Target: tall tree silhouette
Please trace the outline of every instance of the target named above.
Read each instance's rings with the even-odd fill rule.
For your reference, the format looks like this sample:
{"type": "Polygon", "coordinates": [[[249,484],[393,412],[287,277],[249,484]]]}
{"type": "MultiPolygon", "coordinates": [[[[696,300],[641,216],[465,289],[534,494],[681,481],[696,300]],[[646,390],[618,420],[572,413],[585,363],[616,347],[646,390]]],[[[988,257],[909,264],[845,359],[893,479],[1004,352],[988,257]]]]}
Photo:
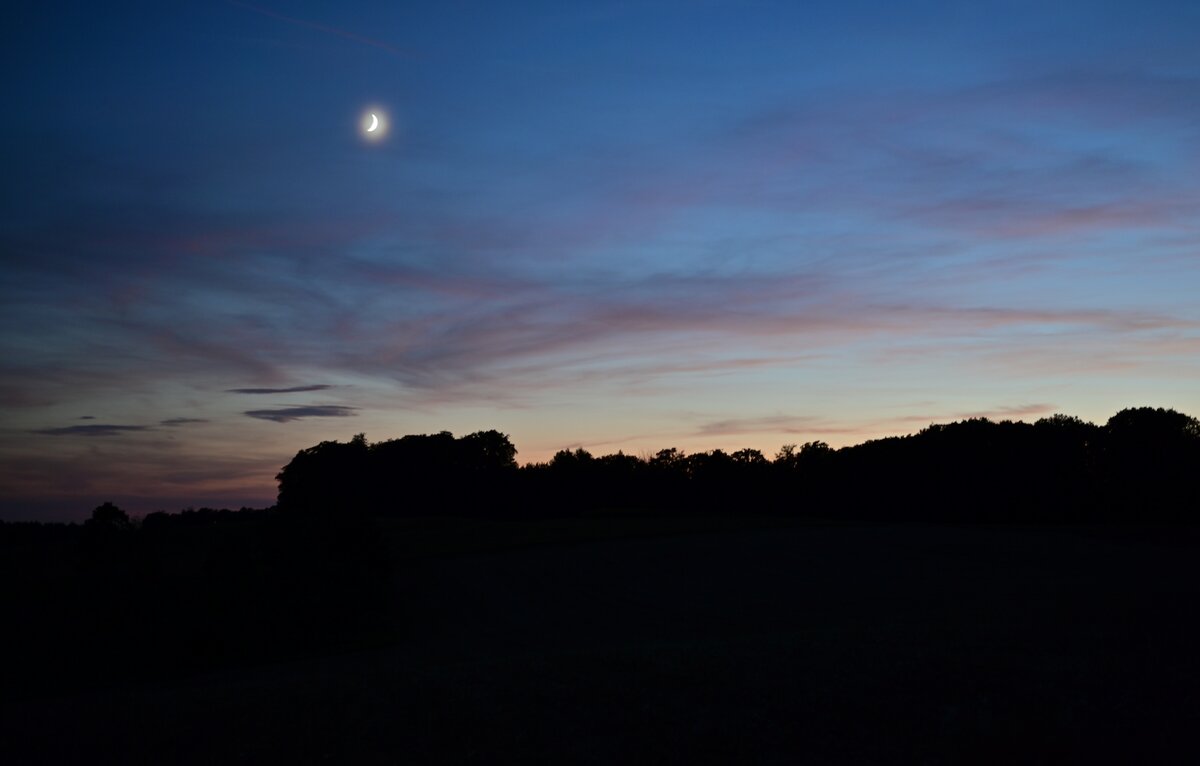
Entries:
{"type": "Polygon", "coordinates": [[[276,477],[279,484],[278,506],[293,514],[330,516],[363,513],[374,499],[370,491],[368,464],[368,445],[364,434],[359,433],[350,442],[324,441],[311,448],[300,450],[276,477]]]}
{"type": "Polygon", "coordinates": [[[1127,517],[1180,519],[1194,515],[1198,511],[1197,471],[1200,466],[1200,422],[1195,418],[1170,409],[1143,407],[1121,410],[1110,418],[1104,429],[1103,467],[1106,491],[1113,505],[1109,513],[1127,517]]]}

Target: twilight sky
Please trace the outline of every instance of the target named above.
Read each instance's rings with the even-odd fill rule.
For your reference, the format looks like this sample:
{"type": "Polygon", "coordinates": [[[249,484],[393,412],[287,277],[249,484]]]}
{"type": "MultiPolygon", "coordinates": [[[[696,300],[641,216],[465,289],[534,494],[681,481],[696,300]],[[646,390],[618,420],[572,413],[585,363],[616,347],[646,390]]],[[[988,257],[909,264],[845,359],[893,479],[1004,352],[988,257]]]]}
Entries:
{"type": "Polygon", "coordinates": [[[276,472],[302,447],[363,432],[373,441],[414,433],[497,429],[510,435],[524,463],[579,445],[596,452],[762,448],[820,439],[838,446],[973,415],[1029,420],[1061,411],[1101,423],[1124,406],[1165,406],[1200,416],[1200,2],[1147,0],[1000,2],[833,0],[826,2],[348,2],[306,0],[135,2],[33,3],[7,14],[3,42],[0,195],[0,519],[77,519],[106,499],[133,511],[273,503],[276,472]],[[369,107],[388,115],[389,135],[366,142],[359,125],[369,107]]]}

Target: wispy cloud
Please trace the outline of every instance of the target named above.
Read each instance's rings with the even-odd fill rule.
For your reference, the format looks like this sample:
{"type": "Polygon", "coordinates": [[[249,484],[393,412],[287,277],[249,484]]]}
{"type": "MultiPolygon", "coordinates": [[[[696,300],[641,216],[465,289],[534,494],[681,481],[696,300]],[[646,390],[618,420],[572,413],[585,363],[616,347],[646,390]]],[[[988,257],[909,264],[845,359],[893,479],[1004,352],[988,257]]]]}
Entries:
{"type": "Polygon", "coordinates": [[[959,417],[972,417],[977,418],[982,417],[1006,419],[1026,417],[1036,415],[1041,415],[1055,410],[1057,405],[1046,403],[1029,404],[1001,406],[981,414],[977,413],[959,417]]]}
{"type": "Polygon", "coordinates": [[[284,388],[241,388],[227,389],[228,393],[248,394],[257,395],[294,393],[319,391],[328,389],[333,386],[325,384],[317,384],[284,388]]]}
{"type": "Polygon", "coordinates": [[[264,7],[234,0],[226,0],[232,5],[247,9],[259,14],[291,24],[342,38],[350,41],[375,47],[395,56],[407,57],[411,54],[385,42],[335,27],[291,16],[285,15],[264,7]]]}
{"type": "Polygon", "coordinates": [[[1004,405],[982,410],[907,415],[864,422],[835,421],[826,416],[777,414],[773,415],[730,418],[703,423],[695,432],[695,436],[720,436],[744,434],[772,434],[866,436],[882,433],[897,433],[910,424],[944,423],[975,418],[987,418],[993,420],[1019,419],[1045,415],[1056,411],[1056,405],[1043,403],[1004,405]]]}
{"type": "Polygon", "coordinates": [[[160,421],[160,425],[167,426],[177,426],[190,424],[205,423],[210,422],[206,419],[181,417],[179,418],[173,418],[160,421]]]}
{"type": "MultiPolygon", "coordinates": [[[[883,302],[847,283],[801,275],[780,273],[706,277],[661,275],[580,286],[559,282],[514,291],[507,297],[460,306],[462,312],[417,322],[404,321],[357,329],[342,337],[339,365],[364,374],[394,377],[413,392],[492,386],[518,379],[537,389],[583,373],[634,378],[661,373],[786,364],[829,348],[876,338],[939,339],[1052,328],[1075,333],[1132,336],[1160,330],[1194,328],[1195,320],[1150,311],[1101,308],[1070,309],[992,305],[956,306],[947,301],[927,299],[901,304],[883,302]],[[699,348],[724,351],[695,360],[699,348]],[[595,364],[611,352],[621,364],[595,364]],[[629,348],[646,357],[635,362],[629,348]],[[743,361],[752,350],[755,362],[743,361]]],[[[931,353],[947,354],[946,344],[932,344],[931,353]]],[[[494,290],[501,293],[505,280],[496,280],[494,290]]]]}
{"type": "Polygon", "coordinates": [[[942,414],[913,414],[890,419],[890,423],[946,423],[954,421],[985,418],[991,420],[1008,420],[1047,415],[1056,411],[1056,405],[1047,403],[1030,403],[1032,404],[1004,405],[984,410],[964,411],[942,414]]]}
{"type": "Polygon", "coordinates": [[[771,416],[734,418],[704,423],[698,429],[696,434],[705,436],[768,432],[785,433],[795,433],[810,432],[814,430],[813,425],[819,422],[818,418],[807,416],[775,415],[771,416]]]}
{"type": "Polygon", "coordinates": [[[136,425],[91,424],[87,425],[76,425],[64,427],[40,429],[34,432],[39,434],[61,436],[73,436],[104,437],[119,436],[127,433],[147,430],[148,426],[136,425]]]}
{"type": "Polygon", "coordinates": [[[818,103],[779,104],[736,124],[710,147],[720,182],[712,184],[712,198],[747,209],[791,211],[803,215],[819,209],[833,220],[847,216],[859,220],[865,232],[882,226],[904,236],[952,238],[965,244],[978,237],[1041,241],[1072,235],[1193,228],[1197,189],[1186,173],[1145,151],[1154,145],[1156,154],[1178,153],[1195,144],[1188,126],[1200,119],[1200,78],[1133,72],[1079,71],[1002,80],[956,88],[856,94],[818,103]]]}
{"type": "Polygon", "coordinates": [[[305,418],[322,417],[346,417],[354,415],[356,408],[347,406],[326,405],[322,406],[306,406],[264,410],[253,410],[242,413],[248,417],[282,423],[289,422],[305,418]]]}
{"type": "Polygon", "coordinates": [[[713,436],[772,433],[777,434],[806,434],[819,435],[852,434],[861,432],[863,428],[857,425],[844,425],[833,422],[827,417],[788,415],[732,418],[704,423],[694,433],[698,436],[713,436]]]}

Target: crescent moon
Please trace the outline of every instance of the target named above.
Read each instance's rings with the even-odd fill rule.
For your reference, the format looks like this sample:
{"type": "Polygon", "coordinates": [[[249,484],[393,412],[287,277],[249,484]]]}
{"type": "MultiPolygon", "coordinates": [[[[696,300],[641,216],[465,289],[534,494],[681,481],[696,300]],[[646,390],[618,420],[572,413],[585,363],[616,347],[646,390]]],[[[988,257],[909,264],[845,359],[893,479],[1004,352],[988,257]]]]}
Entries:
{"type": "Polygon", "coordinates": [[[367,132],[372,132],[376,131],[379,125],[379,121],[376,114],[372,113],[371,116],[371,125],[367,128],[367,132]]]}

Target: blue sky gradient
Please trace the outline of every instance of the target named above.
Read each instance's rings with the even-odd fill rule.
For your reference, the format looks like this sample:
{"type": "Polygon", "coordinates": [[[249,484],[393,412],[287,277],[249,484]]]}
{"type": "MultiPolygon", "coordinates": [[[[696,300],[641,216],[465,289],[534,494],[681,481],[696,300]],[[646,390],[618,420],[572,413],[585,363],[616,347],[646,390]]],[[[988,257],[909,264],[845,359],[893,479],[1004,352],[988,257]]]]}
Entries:
{"type": "Polygon", "coordinates": [[[346,3],[342,2],[63,3],[22,9],[3,32],[4,164],[0,218],[0,517],[78,519],[109,498],[136,512],[193,505],[269,505],[276,471],[299,449],[326,439],[495,428],[509,434],[527,462],[579,445],[597,452],[759,447],[821,439],[838,446],[971,415],[1030,420],[1059,411],[1101,422],[1125,406],[1165,406],[1200,415],[1200,6],[1191,2],[950,2],[346,3]],[[384,142],[365,142],[358,125],[370,106],[386,110],[391,129],[384,142]]]}

